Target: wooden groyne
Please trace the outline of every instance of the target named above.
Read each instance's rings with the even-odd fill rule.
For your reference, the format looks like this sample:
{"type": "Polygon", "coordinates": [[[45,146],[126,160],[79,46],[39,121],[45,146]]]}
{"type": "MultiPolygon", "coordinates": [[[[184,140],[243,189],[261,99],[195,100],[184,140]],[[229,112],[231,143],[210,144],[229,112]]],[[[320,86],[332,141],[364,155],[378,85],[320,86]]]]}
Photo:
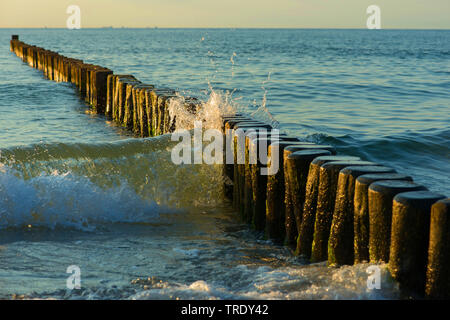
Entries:
{"type": "MultiPolygon", "coordinates": [[[[265,234],[266,238],[290,247],[295,254],[311,262],[327,261],[329,266],[350,265],[363,262],[378,263],[388,263],[388,269],[405,293],[436,299],[450,299],[450,198],[428,191],[426,187],[416,184],[410,176],[398,173],[392,168],[351,156],[337,154],[333,146],[312,144],[284,134],[272,134],[271,126],[242,114],[222,115],[225,151],[232,150],[231,162],[224,162],[224,177],[226,194],[243,221],[265,234]],[[263,169],[270,165],[260,154],[268,154],[269,159],[279,158],[279,169],[272,175],[261,174],[263,169]]],[[[177,114],[169,112],[170,101],[178,96],[174,90],[143,83],[131,75],[115,75],[112,70],[61,55],[55,52],[21,42],[18,36],[13,36],[9,48],[28,65],[41,71],[50,80],[73,83],[80,95],[98,114],[102,114],[141,137],[154,136],[172,132],[176,129],[177,114]]],[[[195,115],[203,106],[197,98],[183,97],[185,111],[195,115]]]]}

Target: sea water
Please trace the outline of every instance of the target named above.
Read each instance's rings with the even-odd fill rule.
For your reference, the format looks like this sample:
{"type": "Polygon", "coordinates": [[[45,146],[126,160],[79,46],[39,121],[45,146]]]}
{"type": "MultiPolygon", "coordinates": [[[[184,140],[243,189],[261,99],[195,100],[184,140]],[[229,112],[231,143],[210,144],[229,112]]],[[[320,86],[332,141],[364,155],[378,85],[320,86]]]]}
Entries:
{"type": "Polygon", "coordinates": [[[174,144],[168,135],[151,138],[137,139],[104,117],[93,114],[71,84],[46,81],[40,71],[30,68],[8,50],[11,34],[19,34],[21,40],[68,56],[110,68],[117,74],[132,74],[145,83],[176,89],[181,95],[198,97],[204,102],[207,120],[214,126],[222,110],[236,110],[273,124],[282,131],[308,141],[335,145],[340,154],[354,155],[392,167],[434,191],[449,195],[450,149],[450,31],[234,29],[0,29],[0,298],[139,299],[390,299],[400,297],[397,286],[390,277],[385,265],[381,265],[381,290],[367,289],[367,264],[329,269],[325,263],[308,264],[295,258],[287,248],[275,245],[241,223],[223,194],[221,165],[174,165],[169,154],[174,144]],[[72,265],[80,267],[81,290],[67,289],[67,268],[72,265]]]}

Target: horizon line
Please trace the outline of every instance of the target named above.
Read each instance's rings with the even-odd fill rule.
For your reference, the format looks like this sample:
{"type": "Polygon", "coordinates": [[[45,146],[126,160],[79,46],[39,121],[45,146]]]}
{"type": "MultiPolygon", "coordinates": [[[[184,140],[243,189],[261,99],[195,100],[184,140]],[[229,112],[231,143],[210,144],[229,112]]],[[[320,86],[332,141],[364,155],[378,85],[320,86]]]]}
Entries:
{"type": "Polygon", "coordinates": [[[66,27],[50,27],[43,26],[39,27],[0,27],[0,29],[63,29],[70,30],[97,29],[308,29],[312,30],[316,29],[333,30],[339,29],[342,30],[450,30],[450,27],[444,28],[419,28],[409,27],[405,28],[393,27],[389,27],[377,29],[369,29],[362,27],[174,27],[176,26],[170,27],[149,26],[147,27],[129,27],[125,26],[117,27],[113,26],[91,27],[83,27],[79,29],[69,29],[66,27]]]}

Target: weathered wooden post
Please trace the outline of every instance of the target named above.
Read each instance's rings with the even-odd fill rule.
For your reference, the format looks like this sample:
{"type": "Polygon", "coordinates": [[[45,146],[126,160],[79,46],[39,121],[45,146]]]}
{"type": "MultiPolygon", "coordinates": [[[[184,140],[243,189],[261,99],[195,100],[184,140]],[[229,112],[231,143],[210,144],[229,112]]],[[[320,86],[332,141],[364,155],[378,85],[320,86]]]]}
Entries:
{"type": "Polygon", "coordinates": [[[125,94],[124,114],[122,124],[125,127],[131,130],[133,129],[133,113],[134,103],[132,93],[134,86],[138,84],[137,82],[128,82],[125,89],[126,95],[125,94]]]}
{"type": "Polygon", "coordinates": [[[236,122],[235,119],[227,122],[224,129],[231,133],[233,148],[234,163],[233,176],[233,207],[237,210],[242,214],[241,207],[241,194],[240,185],[243,180],[242,176],[245,172],[244,173],[245,159],[245,137],[247,129],[253,130],[256,125],[263,125],[262,123],[251,121],[242,121],[236,122]]]}
{"type": "Polygon", "coordinates": [[[112,75],[112,71],[108,69],[103,68],[93,71],[93,81],[94,79],[93,85],[94,89],[93,91],[94,97],[93,95],[92,105],[96,111],[96,112],[100,114],[104,114],[106,109],[107,95],[107,79],[108,75],[112,75]]]}
{"type": "MultiPolygon", "coordinates": [[[[288,156],[294,152],[305,150],[313,150],[313,149],[330,151],[330,154],[336,154],[336,151],[334,147],[329,145],[318,145],[313,143],[307,142],[300,142],[301,144],[290,146],[285,148],[283,152],[283,165],[285,185],[285,227],[286,229],[285,244],[295,249],[297,243],[298,231],[294,209],[292,203],[290,187],[291,182],[290,179],[290,175],[286,175],[287,165],[288,156]]],[[[301,216],[300,219],[301,222],[301,216]]]]}
{"type": "Polygon", "coordinates": [[[317,202],[320,178],[320,166],[325,163],[333,161],[357,161],[361,158],[350,156],[319,156],[312,161],[309,168],[307,179],[303,211],[297,244],[296,255],[297,255],[310,260],[312,247],[316,217],[317,202]]]}
{"type": "Polygon", "coordinates": [[[245,169],[246,151],[245,146],[246,134],[249,132],[255,132],[258,128],[262,129],[264,127],[257,127],[258,123],[254,124],[249,122],[245,124],[241,122],[238,128],[238,124],[235,124],[232,133],[234,145],[234,164],[235,162],[233,173],[233,202],[234,206],[239,212],[242,218],[244,219],[244,196],[245,174],[245,169]]]}
{"type": "Polygon", "coordinates": [[[85,92],[86,92],[85,98],[85,102],[89,103],[89,104],[91,103],[92,91],[92,71],[96,67],[90,64],[86,64],[86,88],[85,92]]]}
{"type": "Polygon", "coordinates": [[[145,108],[145,91],[154,89],[154,86],[140,83],[133,86],[132,89],[132,99],[133,103],[132,120],[132,126],[134,134],[143,137],[148,136],[147,119],[145,108]]]}
{"type": "Polygon", "coordinates": [[[140,123],[140,111],[139,111],[141,107],[140,102],[141,102],[140,98],[140,94],[141,86],[144,84],[138,84],[138,85],[132,87],[132,98],[133,104],[132,102],[133,107],[132,114],[132,132],[133,132],[135,136],[141,136],[140,123]]]}
{"type": "Polygon", "coordinates": [[[234,185],[233,187],[234,173],[234,165],[235,167],[234,158],[234,139],[233,135],[232,126],[229,122],[234,122],[237,120],[249,120],[249,119],[238,114],[236,115],[226,115],[221,117],[223,121],[222,130],[224,134],[224,144],[225,151],[223,155],[224,157],[223,161],[224,165],[224,174],[225,194],[228,198],[233,200],[233,193],[234,185]]]}
{"type": "Polygon", "coordinates": [[[61,72],[61,59],[62,57],[58,55],[55,55],[54,60],[54,75],[53,80],[57,82],[61,82],[62,77],[61,72]]]}
{"type": "MultiPolygon", "coordinates": [[[[270,125],[264,125],[261,127],[254,127],[258,129],[254,133],[250,130],[246,132],[245,143],[245,162],[243,170],[243,179],[239,179],[239,195],[242,199],[242,203],[240,206],[244,219],[247,223],[251,224],[253,219],[254,205],[253,194],[253,189],[252,166],[257,165],[258,159],[258,153],[257,145],[252,145],[252,140],[259,138],[266,138],[268,137],[275,138],[275,136],[269,133],[270,125]]],[[[280,136],[276,136],[276,138],[280,139],[280,136]]]]}
{"type": "Polygon", "coordinates": [[[260,128],[254,132],[248,131],[245,136],[245,156],[244,181],[243,192],[244,210],[243,215],[248,223],[252,224],[253,216],[254,205],[253,196],[253,181],[252,174],[254,165],[257,165],[258,159],[258,149],[256,144],[253,144],[253,140],[259,138],[265,138],[272,137],[271,131],[269,131],[265,128],[260,128]]]}
{"type": "Polygon", "coordinates": [[[393,214],[392,219],[392,228],[390,254],[388,267],[392,277],[400,283],[400,288],[413,293],[424,294],[425,286],[428,250],[430,231],[430,213],[432,205],[445,197],[439,194],[427,191],[415,191],[397,194],[394,199],[392,209],[393,214]]]}
{"type": "Polygon", "coordinates": [[[426,190],[426,188],[409,181],[382,180],[373,183],[369,187],[369,192],[368,196],[369,200],[369,252],[370,262],[375,263],[384,262],[388,262],[389,258],[389,251],[391,236],[392,206],[392,202],[395,195],[403,192],[421,190],[426,190]]]}
{"type": "Polygon", "coordinates": [[[113,116],[112,115],[113,106],[114,94],[114,88],[115,90],[114,83],[114,79],[115,75],[111,73],[107,77],[107,98],[106,102],[105,115],[109,117],[113,116]]]}
{"type": "Polygon", "coordinates": [[[49,80],[54,80],[54,61],[55,53],[53,52],[49,52],[47,56],[47,74],[46,74],[49,80]]]}
{"type": "Polygon", "coordinates": [[[165,101],[168,96],[175,96],[176,92],[170,89],[164,88],[154,89],[150,92],[150,98],[152,106],[152,122],[151,129],[152,127],[152,132],[151,136],[159,135],[162,133],[165,113],[165,101]]]}
{"type": "Polygon", "coordinates": [[[80,87],[80,96],[83,98],[85,98],[87,93],[87,85],[88,69],[88,65],[83,63],[83,64],[80,65],[79,83],[80,87]]]}
{"type": "Polygon", "coordinates": [[[250,148],[253,150],[252,152],[257,154],[257,159],[256,164],[252,164],[250,168],[252,184],[252,210],[253,208],[252,217],[252,225],[256,230],[261,231],[265,230],[266,220],[266,209],[267,187],[267,173],[263,174],[262,170],[268,166],[268,149],[270,144],[279,141],[280,137],[276,135],[272,135],[267,137],[260,137],[252,139],[250,148]]]}
{"type": "Polygon", "coordinates": [[[354,242],[355,264],[369,261],[369,214],[368,191],[370,184],[376,181],[385,180],[399,180],[412,181],[411,177],[403,174],[395,173],[377,173],[373,174],[363,174],[356,179],[355,187],[354,206],[354,234],[355,232],[354,242]]]}
{"type": "Polygon", "coordinates": [[[151,96],[151,92],[153,89],[149,90],[145,90],[145,111],[147,120],[148,136],[152,136],[153,130],[153,112],[151,96]]]}
{"type": "Polygon", "coordinates": [[[354,229],[354,204],[355,186],[356,178],[364,174],[373,173],[395,173],[394,169],[382,166],[352,166],[343,168],[339,173],[336,197],[329,240],[328,253],[328,265],[352,265],[354,261],[354,240],[355,236],[354,229]]]}
{"type": "Polygon", "coordinates": [[[292,149],[296,150],[296,147],[287,147],[284,151],[285,160],[284,161],[285,185],[285,207],[285,225],[286,231],[285,244],[295,250],[297,246],[297,240],[302,219],[304,202],[306,190],[306,186],[310,163],[316,158],[320,156],[327,156],[332,154],[329,150],[315,149],[304,149],[291,152],[292,149]]]}
{"type": "Polygon", "coordinates": [[[134,76],[130,75],[113,75],[113,81],[112,85],[113,89],[113,98],[111,114],[112,118],[116,123],[121,124],[123,117],[123,112],[126,94],[126,87],[127,81],[135,82],[136,83],[140,83],[134,76]]]}
{"type": "Polygon", "coordinates": [[[311,257],[312,261],[317,262],[328,260],[328,244],[334,209],[339,172],[342,169],[349,166],[365,166],[376,165],[376,163],[358,160],[360,161],[335,161],[324,163],[320,168],[319,186],[317,200],[317,207],[314,234],[311,257]]]}
{"type": "MultiPolygon", "coordinates": [[[[237,159],[238,161],[236,165],[237,171],[237,180],[235,181],[237,193],[237,208],[241,216],[244,221],[250,223],[252,217],[248,209],[249,209],[250,203],[246,203],[246,194],[245,189],[247,184],[251,190],[251,180],[246,182],[246,176],[250,174],[245,172],[249,170],[249,145],[246,136],[250,133],[255,133],[262,129],[267,130],[271,129],[270,125],[265,124],[258,122],[241,122],[234,125],[233,135],[236,135],[237,159]]],[[[247,191],[247,200],[249,197],[249,188],[247,191]]]]}
{"type": "Polygon", "coordinates": [[[450,299],[450,198],[448,198],[434,203],[431,210],[431,216],[430,237],[428,253],[428,260],[426,286],[426,297],[433,299],[450,299]]]}
{"type": "Polygon", "coordinates": [[[15,53],[17,45],[17,42],[19,42],[19,35],[13,35],[11,36],[10,45],[10,51],[15,53]]]}
{"type": "Polygon", "coordinates": [[[48,79],[47,72],[48,74],[48,52],[49,51],[45,50],[42,55],[43,63],[43,74],[46,79],[48,79]]]}
{"type": "Polygon", "coordinates": [[[168,110],[166,107],[166,100],[177,95],[176,94],[173,90],[168,89],[163,92],[159,91],[162,93],[158,96],[158,117],[157,134],[160,135],[165,133],[165,128],[166,118],[168,115],[168,110]]]}
{"type": "Polygon", "coordinates": [[[139,107],[138,111],[139,117],[139,121],[140,131],[141,137],[148,137],[150,132],[148,125],[149,123],[147,104],[147,100],[148,92],[154,88],[153,84],[148,86],[142,87],[139,91],[139,107]]]}
{"type": "Polygon", "coordinates": [[[116,96],[118,97],[117,102],[117,110],[118,116],[117,114],[116,122],[124,126],[129,128],[131,124],[131,110],[132,106],[131,95],[131,89],[133,86],[141,83],[140,81],[134,78],[126,77],[118,77],[116,96]]]}
{"type": "Polygon", "coordinates": [[[285,148],[294,145],[300,145],[303,143],[301,142],[278,141],[270,144],[268,149],[269,165],[269,174],[267,178],[266,214],[266,218],[265,233],[267,238],[280,242],[284,241],[286,233],[285,224],[285,189],[283,161],[282,157],[285,148]]]}

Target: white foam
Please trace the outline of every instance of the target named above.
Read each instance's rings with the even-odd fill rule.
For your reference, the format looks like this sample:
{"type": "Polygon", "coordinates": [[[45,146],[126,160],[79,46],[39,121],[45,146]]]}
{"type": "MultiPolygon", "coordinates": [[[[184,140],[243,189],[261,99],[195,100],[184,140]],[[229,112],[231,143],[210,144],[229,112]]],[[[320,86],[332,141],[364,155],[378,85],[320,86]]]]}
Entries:
{"type": "Polygon", "coordinates": [[[252,107],[244,105],[239,101],[243,98],[233,96],[236,90],[228,91],[215,90],[209,83],[209,95],[207,100],[201,103],[196,113],[192,113],[184,107],[185,99],[182,95],[170,100],[169,107],[169,112],[172,119],[176,116],[176,129],[194,129],[194,121],[202,121],[204,129],[220,129],[222,126],[222,115],[227,114],[233,114],[237,112],[241,112],[246,113],[257,119],[264,121],[271,124],[276,128],[279,124],[270,113],[267,108],[267,89],[263,86],[270,81],[270,72],[266,81],[264,81],[261,88],[264,92],[261,105],[256,110],[252,107]]]}
{"type": "Polygon", "coordinates": [[[174,248],[173,251],[177,252],[189,257],[197,257],[199,256],[200,250],[196,249],[187,249],[189,250],[178,248],[174,248]]]}
{"type": "Polygon", "coordinates": [[[366,270],[369,264],[362,264],[351,266],[345,266],[338,268],[329,268],[323,263],[305,266],[274,268],[266,266],[254,268],[243,265],[235,266],[230,273],[231,278],[236,271],[239,276],[235,279],[249,279],[246,283],[237,283],[235,288],[226,287],[203,280],[198,280],[190,284],[172,284],[166,283],[162,288],[151,288],[133,295],[131,299],[145,299],[164,298],[173,299],[177,298],[184,299],[260,299],[264,300],[279,299],[297,300],[306,299],[323,299],[327,300],[348,299],[358,300],[363,299],[393,299],[398,298],[398,287],[390,276],[386,265],[379,265],[381,271],[381,290],[367,288],[367,275],[366,270]]]}
{"type": "Polygon", "coordinates": [[[102,188],[94,184],[88,178],[73,175],[69,172],[60,173],[55,170],[50,175],[45,174],[26,180],[10,171],[0,174],[0,228],[13,227],[46,227],[50,228],[63,227],[71,227],[83,230],[93,230],[98,223],[133,222],[146,222],[150,221],[159,215],[161,209],[155,202],[142,199],[125,183],[117,187],[102,188]]]}

